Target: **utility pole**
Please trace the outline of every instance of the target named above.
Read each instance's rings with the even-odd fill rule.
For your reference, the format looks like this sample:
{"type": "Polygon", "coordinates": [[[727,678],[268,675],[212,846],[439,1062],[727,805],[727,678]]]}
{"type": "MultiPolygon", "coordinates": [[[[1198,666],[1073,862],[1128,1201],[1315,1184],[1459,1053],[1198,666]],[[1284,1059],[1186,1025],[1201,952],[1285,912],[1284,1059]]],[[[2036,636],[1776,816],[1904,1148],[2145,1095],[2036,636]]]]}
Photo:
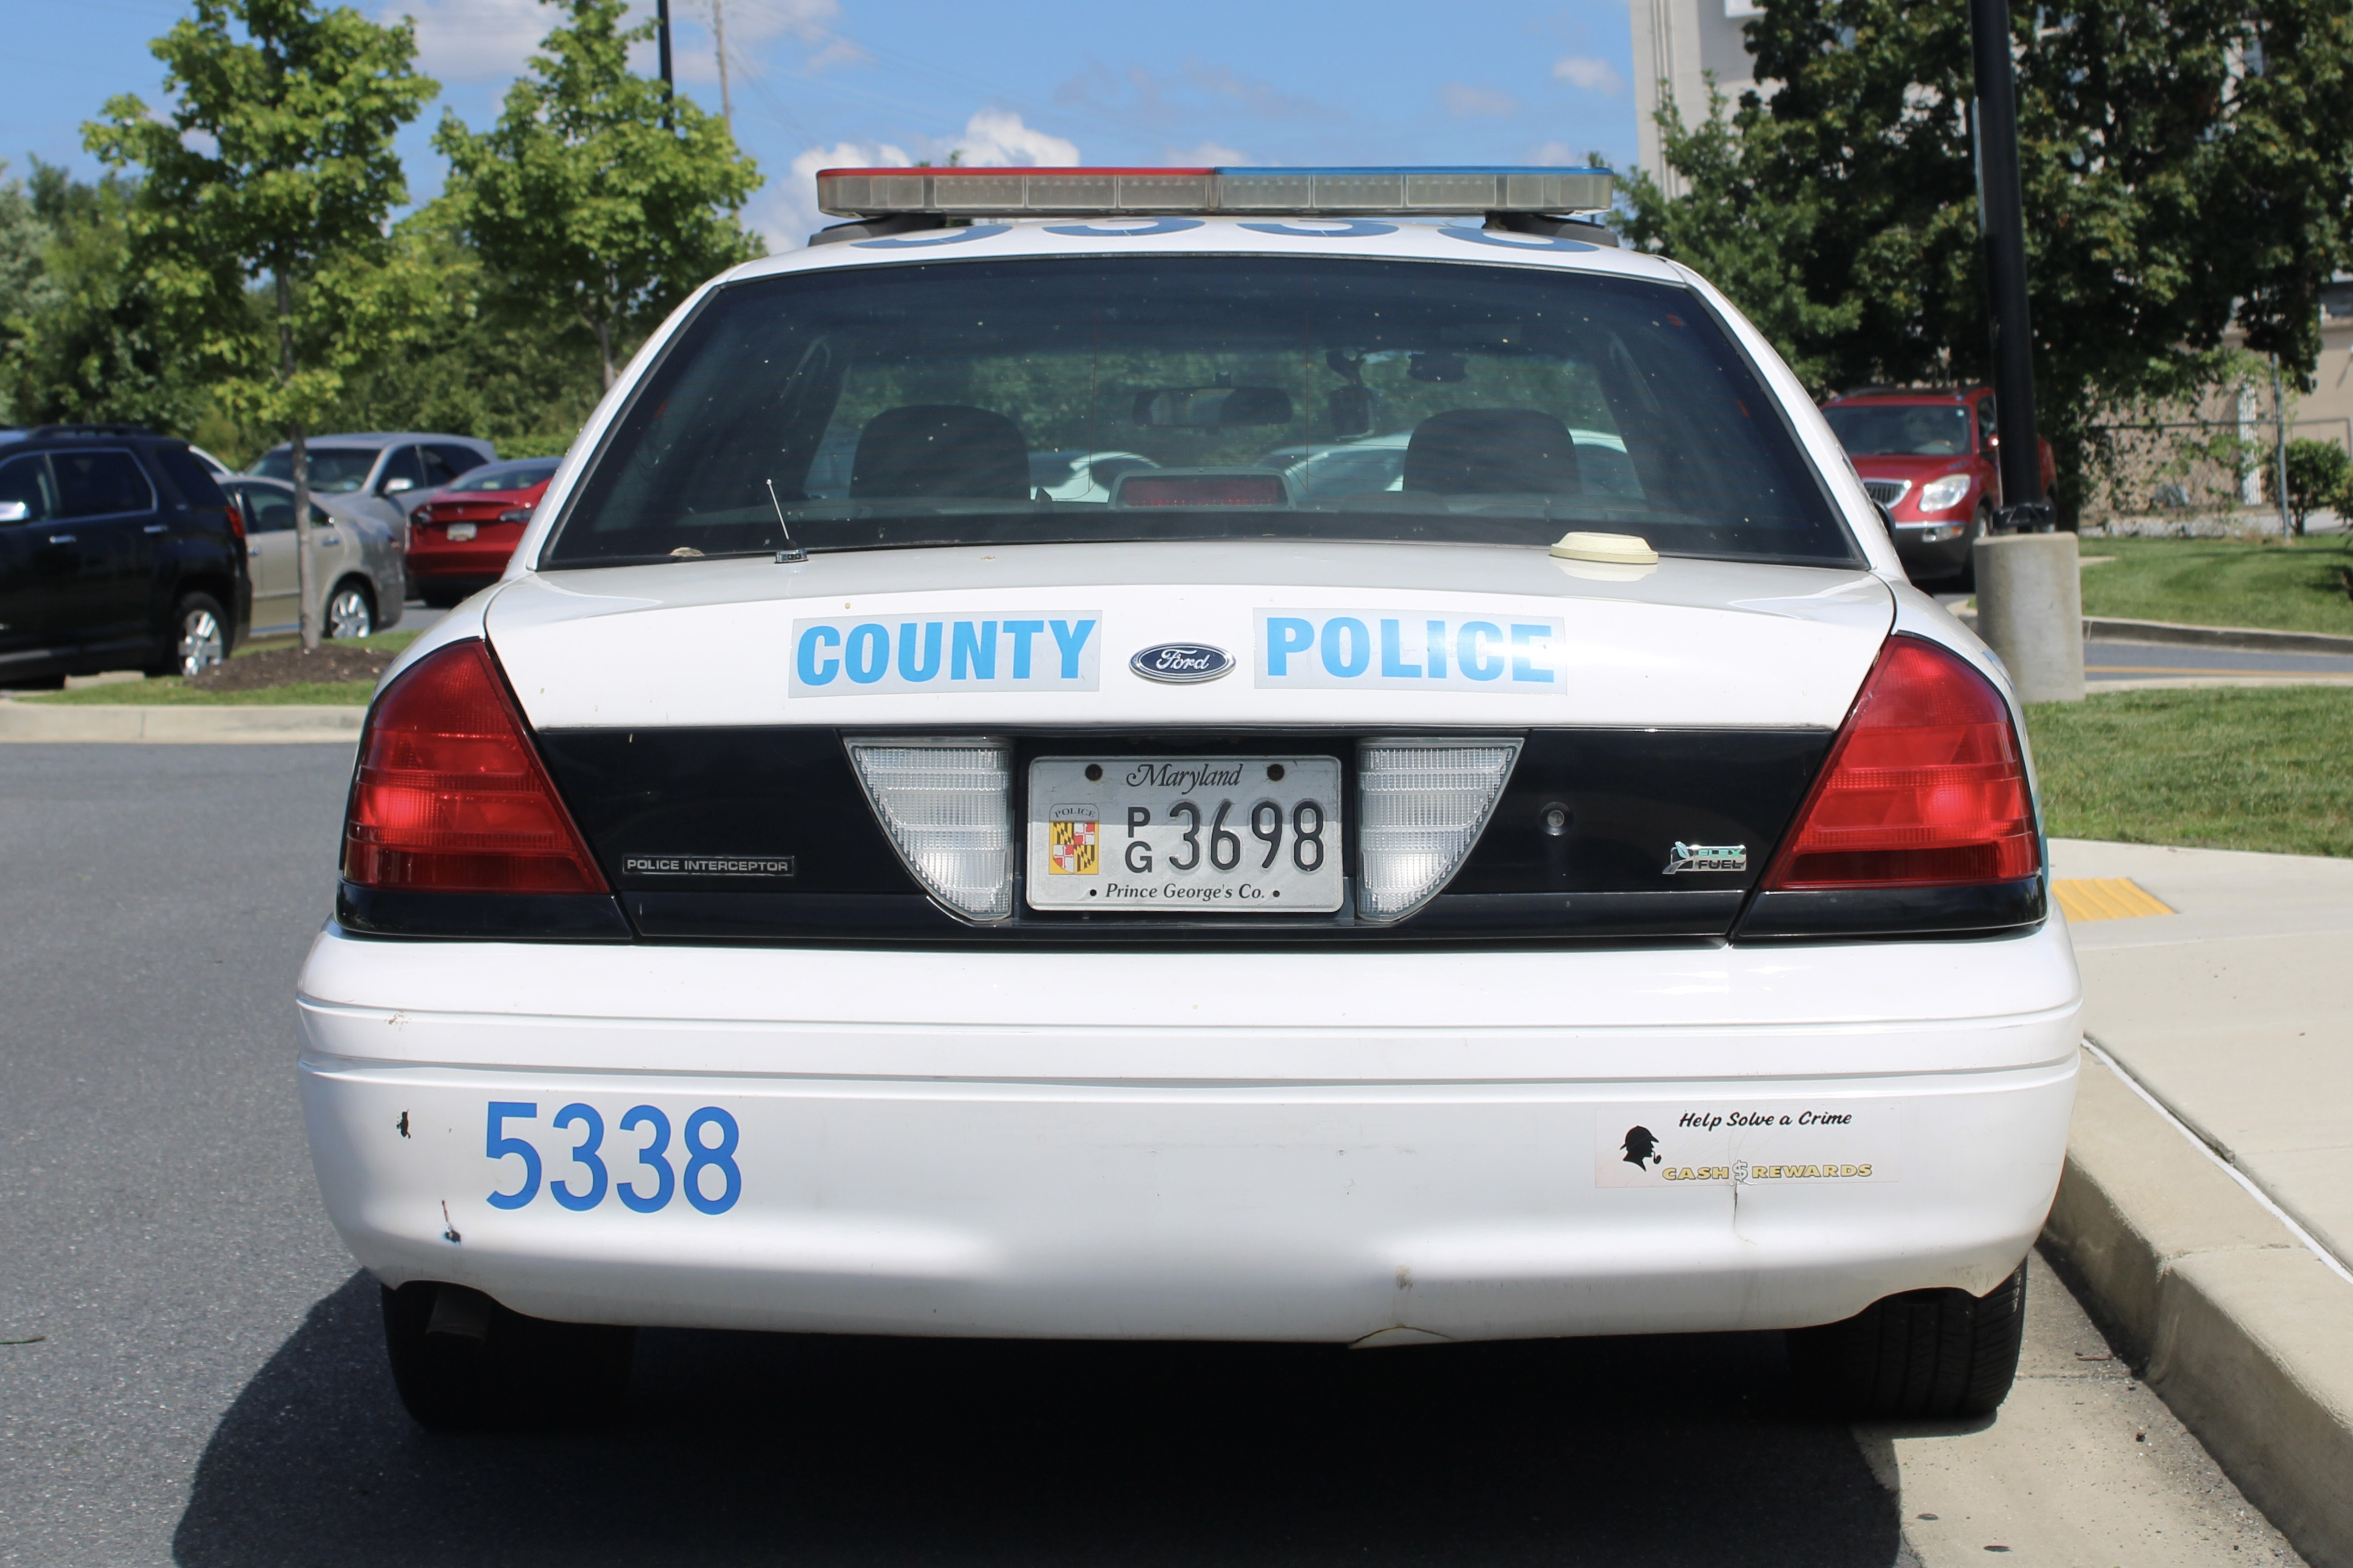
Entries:
{"type": "Polygon", "coordinates": [[[2078,542],[2073,533],[2054,531],[2054,510],[2042,492],[2033,395],[2031,346],[2009,0],[1970,0],[1976,86],[1972,126],[1993,327],[1993,366],[2002,506],[1996,515],[2007,536],[1981,537],[1971,546],[1979,634],[2000,658],[2021,701],[2081,700],[2084,690],[2078,542]]]}
{"type": "Polygon", "coordinates": [[[2272,355],[2274,437],[2274,487],[2283,541],[2290,537],[2294,526],[2288,492],[2287,429],[2284,416],[2284,388],[2283,373],[2278,356],[2272,355]]]}
{"type": "Polygon", "coordinates": [[[665,130],[670,128],[670,118],[668,105],[674,93],[671,23],[669,0],[657,0],[658,43],[659,77],[663,86],[665,130]]]}
{"type": "Polygon", "coordinates": [[[732,136],[732,103],[729,91],[728,65],[723,22],[723,0],[711,0],[711,6],[719,84],[722,98],[723,123],[732,136]]]}
{"type": "Polygon", "coordinates": [[[1996,393],[2003,527],[2019,531],[2049,531],[2055,513],[2042,491],[2032,384],[2031,343],[2017,131],[2017,111],[2009,9],[2006,0],[1971,0],[1976,89],[1972,116],[1994,339],[1993,381],[1996,393]]]}

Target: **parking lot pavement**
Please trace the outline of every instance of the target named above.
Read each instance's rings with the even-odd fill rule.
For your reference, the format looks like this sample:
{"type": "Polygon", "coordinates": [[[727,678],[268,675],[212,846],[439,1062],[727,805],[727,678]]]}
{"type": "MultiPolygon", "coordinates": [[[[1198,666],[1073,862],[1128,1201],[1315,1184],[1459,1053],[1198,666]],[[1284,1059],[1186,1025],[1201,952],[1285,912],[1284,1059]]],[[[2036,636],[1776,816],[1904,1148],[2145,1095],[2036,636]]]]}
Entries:
{"type": "Polygon", "coordinates": [[[320,1213],[295,1106],[290,983],[325,911],[349,752],[340,747],[21,746],[0,752],[0,1564],[1101,1563],[1841,1564],[2022,1563],[2255,1563],[2295,1561],[2082,1317],[2055,1277],[2037,1268],[2022,1385],[1994,1422],[1855,1431],[1796,1407],[1771,1333],[1354,1352],[1325,1348],[1010,1344],[647,1332],[626,1417],[599,1431],[429,1439],[400,1414],[383,1366],[374,1299],[320,1213]]]}

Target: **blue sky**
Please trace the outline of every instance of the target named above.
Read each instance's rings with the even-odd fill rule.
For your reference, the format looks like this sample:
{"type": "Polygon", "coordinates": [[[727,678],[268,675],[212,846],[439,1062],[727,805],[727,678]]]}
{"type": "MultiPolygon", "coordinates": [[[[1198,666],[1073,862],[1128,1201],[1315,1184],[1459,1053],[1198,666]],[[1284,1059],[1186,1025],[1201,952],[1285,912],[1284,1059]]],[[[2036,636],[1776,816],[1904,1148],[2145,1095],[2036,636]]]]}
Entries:
{"type": "MultiPolygon", "coordinates": [[[[769,181],[746,215],[779,247],[797,243],[815,221],[807,172],[825,163],[941,159],[961,148],[969,162],[1131,163],[1582,163],[1590,149],[1628,168],[1635,142],[1628,0],[1460,0],[1447,8],[1392,0],[723,0],[735,133],[769,181]]],[[[65,4],[10,5],[11,90],[0,100],[0,155],[20,174],[27,153],[92,174],[79,129],[115,92],[160,100],[161,69],[145,45],[188,10],[184,0],[65,0],[65,4]]],[[[422,67],[444,85],[441,98],[400,142],[414,196],[429,197],[442,178],[428,134],[446,106],[478,129],[494,118],[500,97],[556,13],[534,0],[361,0],[367,15],[417,19],[422,67]]],[[[680,87],[716,111],[720,100],[709,0],[672,0],[680,87]]]]}

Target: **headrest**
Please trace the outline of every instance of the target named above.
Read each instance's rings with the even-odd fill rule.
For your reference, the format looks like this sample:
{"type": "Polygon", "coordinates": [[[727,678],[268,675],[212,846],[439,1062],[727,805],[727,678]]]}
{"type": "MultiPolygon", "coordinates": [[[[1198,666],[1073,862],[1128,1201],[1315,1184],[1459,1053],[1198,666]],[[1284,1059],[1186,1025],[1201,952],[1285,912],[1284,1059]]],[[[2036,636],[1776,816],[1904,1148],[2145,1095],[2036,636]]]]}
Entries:
{"type": "Polygon", "coordinates": [[[927,497],[1028,500],[1030,496],[1027,443],[1018,426],[1006,416],[967,405],[918,405],[888,409],[869,421],[861,431],[853,460],[849,493],[851,499],[927,497]]]}
{"type": "Polygon", "coordinates": [[[1538,411],[1517,408],[1476,408],[1448,411],[1423,420],[1413,431],[1405,456],[1402,482],[1404,491],[1445,494],[1577,494],[1582,489],[1573,441],[1559,418],[1538,411]]]}

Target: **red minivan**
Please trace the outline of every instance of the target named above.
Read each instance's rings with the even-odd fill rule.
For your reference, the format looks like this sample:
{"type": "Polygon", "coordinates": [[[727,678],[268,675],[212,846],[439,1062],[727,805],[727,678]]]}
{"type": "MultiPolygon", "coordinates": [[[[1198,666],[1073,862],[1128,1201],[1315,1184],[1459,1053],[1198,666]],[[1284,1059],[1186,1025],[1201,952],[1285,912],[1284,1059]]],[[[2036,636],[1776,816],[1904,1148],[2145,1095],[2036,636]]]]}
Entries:
{"type": "MultiPolygon", "coordinates": [[[[1973,541],[1992,530],[1995,510],[2001,505],[1994,427],[1994,395],[1990,387],[1981,385],[1954,389],[1864,388],[1830,400],[1821,409],[1872,497],[1888,510],[1899,555],[1915,581],[1969,576],[1973,541]]],[[[2039,441],[2044,493],[2049,495],[2056,479],[2050,442],[2039,441]]]]}
{"type": "Polygon", "coordinates": [[[474,468],[436,492],[411,514],[406,557],[407,581],[430,606],[447,608],[500,578],[536,506],[561,462],[559,458],[533,458],[494,462],[474,468]]]}

